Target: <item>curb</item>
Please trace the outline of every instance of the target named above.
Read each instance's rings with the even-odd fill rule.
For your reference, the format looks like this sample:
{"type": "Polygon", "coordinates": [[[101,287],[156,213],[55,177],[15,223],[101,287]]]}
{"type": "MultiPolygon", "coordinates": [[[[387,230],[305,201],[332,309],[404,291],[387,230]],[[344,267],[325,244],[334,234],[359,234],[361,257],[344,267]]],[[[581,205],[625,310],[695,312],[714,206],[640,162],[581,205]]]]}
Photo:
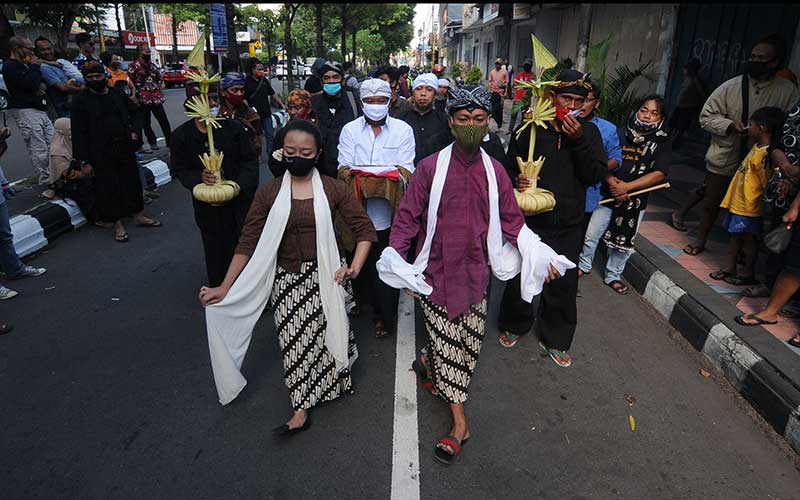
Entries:
{"type": "MultiPolygon", "coordinates": [[[[13,244],[19,257],[24,257],[47,246],[56,238],[72,230],[84,225],[88,222],[72,199],[60,199],[46,202],[10,219],[11,232],[14,236],[13,244]]],[[[168,166],[163,160],[153,160],[143,166],[147,184],[146,189],[152,189],[169,183],[172,179],[168,166]]]]}
{"type": "Polygon", "coordinates": [[[675,263],[671,266],[665,259],[671,259],[640,234],[636,242],[636,252],[631,256],[623,275],[644,300],[654,307],[696,350],[700,352],[720,370],[728,381],[788,443],[796,452],[800,453],[800,387],[796,382],[797,374],[787,368],[784,353],[797,357],[782,346],[781,342],[761,327],[740,327],[749,329],[746,333],[736,326],[729,327],[720,316],[733,318],[734,314],[720,313],[728,307],[736,308],[732,304],[722,305],[715,300],[716,293],[709,289],[708,295],[696,284],[689,282],[693,279],[704,287],[709,288],[675,263]],[[687,285],[680,287],[675,280],[687,285]]]}

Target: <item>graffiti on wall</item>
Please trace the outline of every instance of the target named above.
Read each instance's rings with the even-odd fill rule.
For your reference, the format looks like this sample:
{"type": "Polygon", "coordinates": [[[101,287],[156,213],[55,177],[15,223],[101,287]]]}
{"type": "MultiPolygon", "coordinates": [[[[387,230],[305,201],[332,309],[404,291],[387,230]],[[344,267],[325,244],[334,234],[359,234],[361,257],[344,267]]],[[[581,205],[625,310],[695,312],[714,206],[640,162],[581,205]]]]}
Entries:
{"type": "Polygon", "coordinates": [[[749,57],[748,48],[740,41],[717,40],[702,38],[698,38],[694,40],[690,53],[692,57],[695,57],[700,60],[706,70],[708,75],[715,80],[723,80],[737,74],[749,57]]]}

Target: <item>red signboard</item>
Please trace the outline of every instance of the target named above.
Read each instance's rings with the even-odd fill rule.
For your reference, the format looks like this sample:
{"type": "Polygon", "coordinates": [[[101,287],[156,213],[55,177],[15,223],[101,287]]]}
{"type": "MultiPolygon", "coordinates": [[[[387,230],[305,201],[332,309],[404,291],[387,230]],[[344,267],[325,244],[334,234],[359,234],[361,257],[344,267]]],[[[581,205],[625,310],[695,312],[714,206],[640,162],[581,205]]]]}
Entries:
{"type": "Polygon", "coordinates": [[[155,36],[153,32],[145,33],[147,32],[123,31],[123,42],[126,48],[135,48],[140,45],[148,45],[148,37],[151,46],[155,46],[155,36]]]}

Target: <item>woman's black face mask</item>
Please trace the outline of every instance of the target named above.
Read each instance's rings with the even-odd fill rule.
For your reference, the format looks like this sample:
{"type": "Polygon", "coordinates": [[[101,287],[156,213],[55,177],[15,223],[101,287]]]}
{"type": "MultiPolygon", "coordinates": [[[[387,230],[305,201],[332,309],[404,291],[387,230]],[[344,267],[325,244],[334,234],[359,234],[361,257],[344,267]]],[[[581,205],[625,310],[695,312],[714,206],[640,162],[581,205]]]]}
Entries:
{"type": "Polygon", "coordinates": [[[317,158],[307,158],[296,156],[283,156],[283,162],[290,174],[295,177],[306,177],[317,164],[317,158]]]}

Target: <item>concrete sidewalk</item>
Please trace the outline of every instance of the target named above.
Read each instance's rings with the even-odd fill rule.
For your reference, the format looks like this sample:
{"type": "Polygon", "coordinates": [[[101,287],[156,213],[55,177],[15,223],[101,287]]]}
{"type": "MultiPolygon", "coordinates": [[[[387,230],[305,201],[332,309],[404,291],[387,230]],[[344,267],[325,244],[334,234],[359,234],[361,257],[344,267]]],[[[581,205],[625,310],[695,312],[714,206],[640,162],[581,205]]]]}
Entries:
{"type": "Polygon", "coordinates": [[[738,314],[760,310],[768,298],[755,299],[742,297],[743,288],[710,279],[709,273],[720,269],[727,249],[729,235],[719,224],[722,213],[713,229],[704,252],[695,256],[686,255],[682,249],[693,240],[699,220],[701,207],[697,205],[687,217],[688,233],[678,232],[666,223],[672,212],[686,200],[690,192],[702,182],[704,171],[675,155],[680,162],[672,165],[668,178],[673,187],[656,192],[650,197],[647,211],[636,242],[637,251],[628,262],[624,277],[693,347],[713,363],[733,386],[796,451],[800,453],[800,352],[783,341],[793,337],[799,326],[795,321],[782,318],[779,324],[768,327],[739,325],[733,320],[738,314]]]}

